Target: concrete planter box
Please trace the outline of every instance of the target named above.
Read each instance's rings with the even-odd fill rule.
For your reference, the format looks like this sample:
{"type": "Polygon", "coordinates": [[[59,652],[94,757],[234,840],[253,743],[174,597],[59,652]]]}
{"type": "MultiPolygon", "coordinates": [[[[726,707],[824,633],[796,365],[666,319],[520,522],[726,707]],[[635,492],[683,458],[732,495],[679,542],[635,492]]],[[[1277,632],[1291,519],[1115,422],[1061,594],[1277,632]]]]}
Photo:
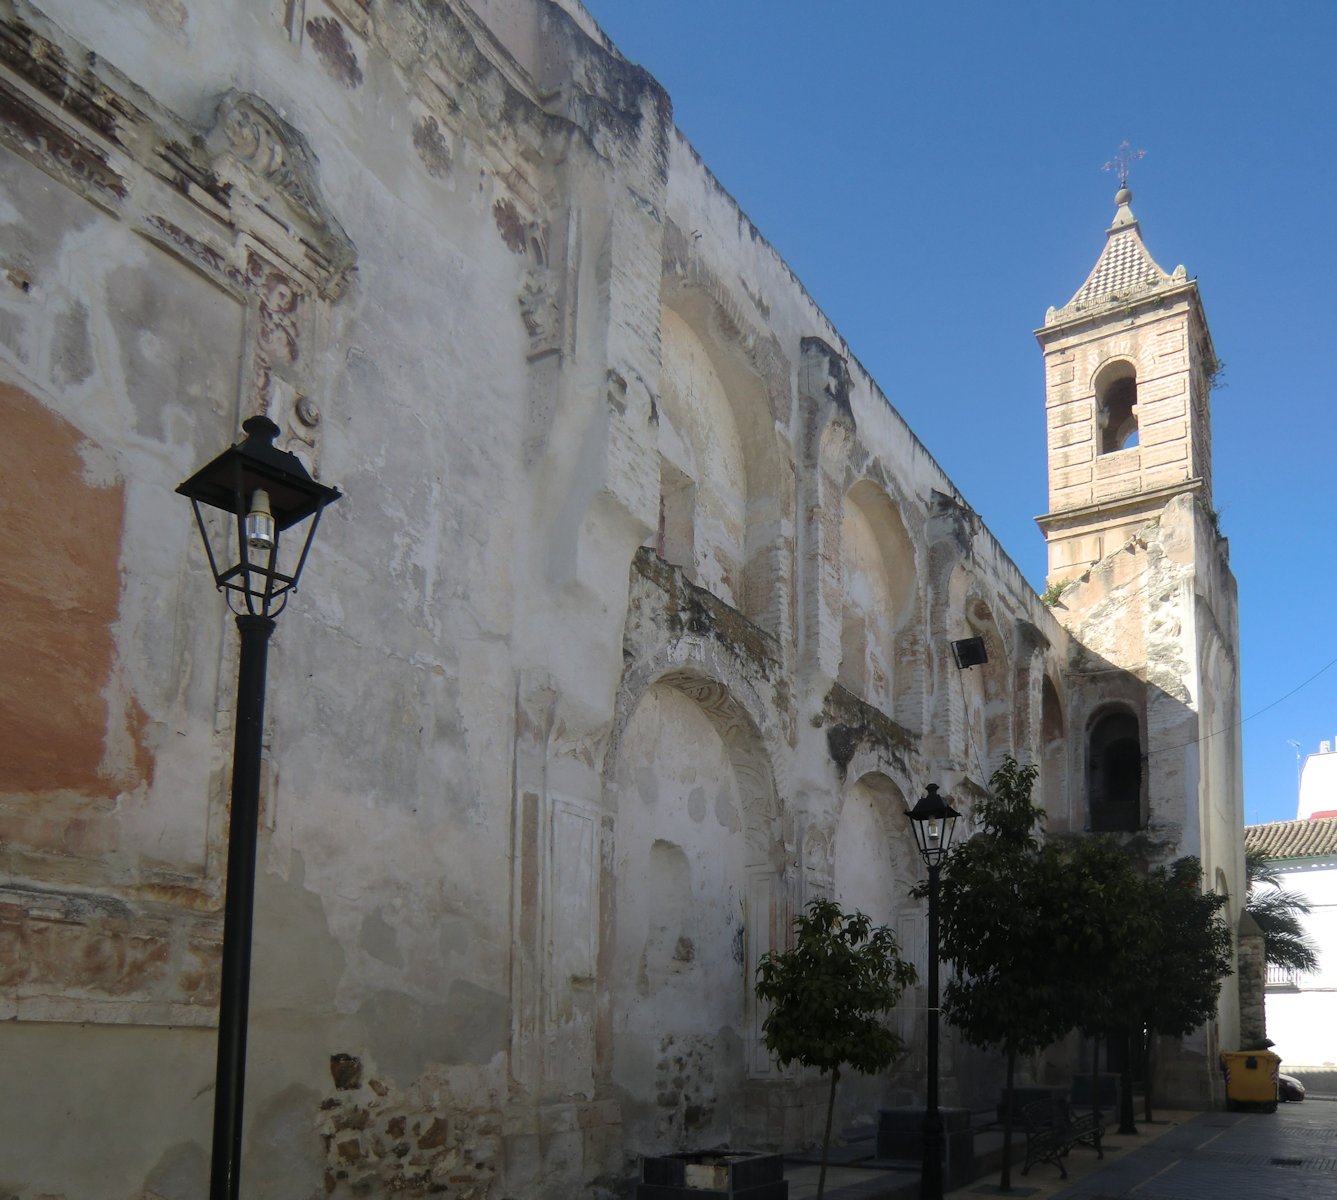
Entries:
{"type": "Polygon", "coordinates": [[[783,1200],[788,1199],[788,1183],[783,1178],[783,1160],[779,1154],[723,1150],[719,1151],[689,1151],[642,1159],[641,1180],[636,1189],[636,1200],[783,1200]]]}
{"type": "MultiPolygon", "coordinates": [[[[924,1107],[879,1108],[877,1144],[877,1158],[922,1163],[924,1107]]],[[[940,1108],[939,1112],[943,1126],[943,1177],[946,1190],[954,1190],[970,1182],[974,1175],[974,1135],[969,1108],[940,1108]]]]}

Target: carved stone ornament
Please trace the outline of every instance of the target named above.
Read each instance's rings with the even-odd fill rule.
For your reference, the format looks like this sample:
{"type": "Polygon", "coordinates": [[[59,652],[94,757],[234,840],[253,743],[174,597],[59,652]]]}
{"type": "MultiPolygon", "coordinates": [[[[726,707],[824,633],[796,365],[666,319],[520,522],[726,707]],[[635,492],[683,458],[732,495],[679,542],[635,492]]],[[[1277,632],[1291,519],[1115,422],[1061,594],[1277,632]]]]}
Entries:
{"type": "Polygon", "coordinates": [[[523,321],[530,340],[530,359],[560,349],[561,314],[557,296],[557,281],[553,272],[543,267],[531,267],[526,270],[518,300],[523,321]]]}
{"type": "Polygon", "coordinates": [[[261,98],[234,90],[222,97],[205,141],[212,167],[222,177],[235,177],[239,168],[249,174],[248,189],[280,200],[285,217],[307,245],[321,293],[331,298],[337,297],[354,265],[357,253],[346,232],[324,203],[316,176],[317,161],[302,135],[261,98]]]}

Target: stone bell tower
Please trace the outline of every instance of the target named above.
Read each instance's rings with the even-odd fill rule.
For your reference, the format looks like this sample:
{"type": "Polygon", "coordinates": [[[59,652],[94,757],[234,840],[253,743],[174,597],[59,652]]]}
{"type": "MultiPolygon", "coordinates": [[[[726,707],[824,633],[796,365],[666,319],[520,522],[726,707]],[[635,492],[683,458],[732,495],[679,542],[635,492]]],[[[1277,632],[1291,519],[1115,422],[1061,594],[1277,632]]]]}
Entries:
{"type": "Polygon", "coordinates": [[[1048,542],[1048,580],[1051,585],[1076,579],[1129,539],[1174,496],[1191,495],[1212,512],[1210,385],[1217,363],[1196,284],[1181,265],[1168,275],[1148,253],[1131,207],[1132,194],[1125,185],[1115,196],[1117,210],[1102,253],[1084,284],[1062,309],[1050,308],[1037,337],[1045,352],[1050,511],[1038,520],[1048,542]]]}
{"type": "MultiPolygon", "coordinates": [[[[1236,586],[1213,500],[1210,393],[1217,362],[1196,282],[1180,267],[1166,274],[1144,246],[1125,179],[1102,253],[1084,283],[1063,308],[1051,308],[1036,335],[1045,355],[1049,512],[1037,519],[1048,543],[1048,603],[1075,637],[1063,687],[1068,791],[1066,828],[1124,836],[1131,852],[1147,866],[1194,854],[1202,862],[1204,885],[1230,897],[1229,919],[1237,921],[1243,899],[1243,820],[1236,586]]],[[[1240,1005],[1233,985],[1221,990],[1218,1020],[1164,1051],[1158,1071],[1162,1100],[1196,1106],[1217,1098],[1216,1053],[1238,1046],[1240,1005]]]]}

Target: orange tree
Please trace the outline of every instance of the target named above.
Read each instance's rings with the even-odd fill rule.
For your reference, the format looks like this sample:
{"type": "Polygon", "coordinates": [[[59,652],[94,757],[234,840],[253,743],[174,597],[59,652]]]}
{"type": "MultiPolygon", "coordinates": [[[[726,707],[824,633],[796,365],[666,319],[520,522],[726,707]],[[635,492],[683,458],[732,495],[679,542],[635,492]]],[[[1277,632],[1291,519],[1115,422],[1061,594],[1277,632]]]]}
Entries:
{"type": "MultiPolygon", "coordinates": [[[[1069,988],[1052,966],[1056,939],[1062,936],[1061,862],[1056,852],[1041,846],[1037,831],[1045,813],[1031,799],[1037,768],[1008,757],[990,779],[990,795],[974,808],[979,831],[945,858],[941,873],[939,957],[955,964],[955,973],[943,993],[943,1014],[969,1044],[999,1047],[1005,1055],[1004,1136],[1000,1191],[1010,1191],[1010,1145],[1016,1056],[1040,1051],[1068,1031],[1075,1021],[1069,988]]],[[[915,894],[926,895],[928,885],[920,884],[915,894]]]]}
{"type": "MultiPolygon", "coordinates": [[[[1086,1036],[1118,1047],[1123,1073],[1120,1095],[1119,1132],[1136,1134],[1131,1089],[1132,1047],[1158,967],[1158,918],[1148,903],[1147,886],[1127,848],[1116,837],[1105,835],[1065,839],[1063,883],[1065,936],[1061,951],[1055,954],[1055,968],[1064,973],[1077,1017],[1076,1024],[1086,1036]]],[[[1093,1054],[1092,1104],[1097,1105],[1098,1091],[1093,1054]]]]}
{"type": "Polygon", "coordinates": [[[1146,883],[1147,906],[1154,918],[1154,944],[1147,947],[1155,968],[1148,973],[1149,984],[1142,1001],[1142,1030],[1146,1068],[1144,1100],[1146,1120],[1152,1120],[1153,1058],[1157,1034],[1184,1037],[1215,1016],[1222,979],[1232,972],[1233,937],[1222,913],[1228,898],[1202,889],[1202,867],[1197,857],[1187,856],[1152,871],[1146,883]]]}
{"type": "Polygon", "coordinates": [[[772,1006],[763,1023],[764,1044],[782,1066],[795,1061],[831,1075],[817,1196],[823,1195],[836,1085],[843,1065],[866,1074],[886,1069],[904,1050],[903,1041],[885,1024],[885,1015],[897,1004],[905,988],[917,980],[915,968],[903,960],[893,932],[884,926],[873,927],[870,918],[861,912],[846,913],[832,900],[817,898],[794,921],[794,946],[785,952],[765,954],[759,962],[756,994],[772,1006]]]}

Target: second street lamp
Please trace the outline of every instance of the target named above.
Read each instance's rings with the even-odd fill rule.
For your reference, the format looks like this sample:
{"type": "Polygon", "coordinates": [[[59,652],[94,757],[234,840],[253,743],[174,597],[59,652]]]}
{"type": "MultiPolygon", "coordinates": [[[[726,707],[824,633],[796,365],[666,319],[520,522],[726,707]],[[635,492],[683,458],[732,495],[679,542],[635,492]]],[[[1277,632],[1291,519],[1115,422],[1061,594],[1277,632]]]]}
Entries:
{"type": "Polygon", "coordinates": [[[224,592],[235,615],[241,639],[236,710],[228,846],[210,1190],[210,1200],[237,1200],[239,1183],[262,738],[268,642],[278,616],[297,587],[322,510],[341,497],[338,489],[316,482],[296,456],[272,446],[280,428],[265,416],[253,416],[242,424],[247,439],[229,448],[176,489],[192,503],[216,586],[224,592]],[[310,520],[296,558],[280,558],[281,534],[310,520]],[[220,510],[235,519],[212,537],[201,506],[220,510]],[[234,522],[236,558],[229,553],[234,522]]]}
{"type": "Polygon", "coordinates": [[[938,1097],[939,1073],[938,1051],[939,1023],[939,939],[938,928],[939,872],[949,850],[958,813],[951,807],[950,800],[939,795],[938,784],[929,784],[925,794],[907,814],[920,853],[928,869],[928,1074],[926,1107],[923,1126],[923,1153],[921,1173],[921,1200],[943,1200],[943,1159],[944,1137],[938,1097]]]}

